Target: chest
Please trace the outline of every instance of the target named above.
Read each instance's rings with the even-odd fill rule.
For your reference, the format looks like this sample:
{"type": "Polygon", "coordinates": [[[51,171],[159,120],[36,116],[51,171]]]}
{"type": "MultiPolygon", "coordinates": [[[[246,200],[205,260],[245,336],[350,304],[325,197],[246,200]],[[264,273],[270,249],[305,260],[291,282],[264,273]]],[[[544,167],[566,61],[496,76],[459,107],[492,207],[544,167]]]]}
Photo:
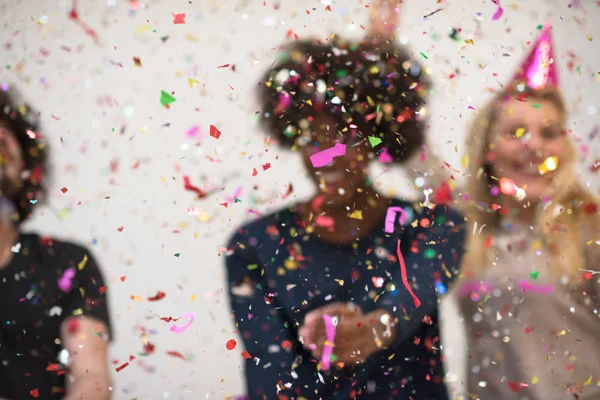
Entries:
{"type": "Polygon", "coordinates": [[[360,306],[366,313],[374,307],[374,300],[386,290],[395,290],[390,286],[393,271],[398,268],[398,264],[395,249],[396,242],[391,238],[381,237],[374,237],[367,241],[363,241],[349,246],[330,246],[315,240],[292,239],[283,244],[278,242],[266,243],[259,253],[261,258],[260,262],[265,268],[265,276],[268,287],[276,296],[280,306],[292,321],[302,323],[304,317],[307,312],[331,302],[352,302],[360,306]]]}
{"type": "Polygon", "coordinates": [[[58,290],[56,270],[44,269],[37,265],[28,265],[26,269],[13,274],[3,275],[0,279],[0,303],[4,306],[0,307],[0,336],[4,346],[15,352],[32,354],[46,352],[53,352],[55,348],[55,342],[58,337],[63,317],[63,310],[61,306],[63,299],[63,293],[58,290]]]}

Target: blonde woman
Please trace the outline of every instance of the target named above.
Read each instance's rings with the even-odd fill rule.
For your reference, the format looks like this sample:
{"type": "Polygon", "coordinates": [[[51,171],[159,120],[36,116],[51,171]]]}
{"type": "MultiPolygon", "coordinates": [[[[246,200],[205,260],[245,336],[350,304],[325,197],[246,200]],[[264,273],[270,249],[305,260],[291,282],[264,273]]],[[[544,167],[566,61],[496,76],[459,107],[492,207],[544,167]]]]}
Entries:
{"type": "Polygon", "coordinates": [[[466,253],[462,263],[462,279],[454,290],[467,330],[468,390],[470,399],[518,399],[541,400],[566,399],[600,399],[600,358],[599,279],[600,219],[597,209],[598,201],[578,178],[575,171],[576,152],[565,131],[566,113],[552,57],[551,27],[545,26],[532,51],[511,83],[479,113],[468,136],[469,168],[467,189],[463,196],[469,223],[466,253]]]}

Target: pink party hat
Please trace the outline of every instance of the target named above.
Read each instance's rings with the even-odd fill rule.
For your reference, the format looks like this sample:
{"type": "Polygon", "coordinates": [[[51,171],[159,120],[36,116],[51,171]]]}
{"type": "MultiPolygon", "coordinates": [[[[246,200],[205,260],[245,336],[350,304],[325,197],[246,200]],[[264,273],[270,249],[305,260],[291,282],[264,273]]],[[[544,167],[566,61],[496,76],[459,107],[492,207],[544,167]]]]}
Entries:
{"type": "Polygon", "coordinates": [[[529,88],[535,90],[548,87],[558,87],[558,76],[554,60],[553,47],[551,32],[552,26],[549,24],[545,24],[537,41],[527,56],[512,80],[512,84],[516,85],[520,84],[524,84],[529,88]]]}

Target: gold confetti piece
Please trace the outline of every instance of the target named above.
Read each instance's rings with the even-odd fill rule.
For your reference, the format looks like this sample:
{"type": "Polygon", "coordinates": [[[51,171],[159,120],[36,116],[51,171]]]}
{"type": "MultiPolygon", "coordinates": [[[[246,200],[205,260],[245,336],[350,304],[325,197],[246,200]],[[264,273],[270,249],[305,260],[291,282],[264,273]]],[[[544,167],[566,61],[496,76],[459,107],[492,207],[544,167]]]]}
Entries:
{"type": "Polygon", "coordinates": [[[517,138],[521,138],[524,134],[526,132],[525,128],[518,128],[515,133],[515,137],[517,138]]]}
{"type": "Polygon", "coordinates": [[[298,266],[297,262],[293,259],[287,259],[284,261],[284,265],[286,269],[291,270],[295,270],[299,267],[298,266]]]}
{"type": "Polygon", "coordinates": [[[591,384],[592,380],[592,376],[591,374],[587,381],[584,382],[584,386],[587,386],[591,384]]]}
{"type": "Polygon", "coordinates": [[[468,168],[469,164],[470,164],[470,160],[468,155],[464,155],[461,159],[461,166],[464,168],[468,168]]]}
{"type": "Polygon", "coordinates": [[[79,262],[78,266],[78,270],[81,271],[85,266],[88,260],[87,253],[83,258],[81,262],[79,262]]]}
{"type": "Polygon", "coordinates": [[[536,376],[535,375],[532,379],[532,384],[537,384],[539,382],[539,378],[536,376]]]}
{"type": "Polygon", "coordinates": [[[136,29],[136,33],[143,33],[151,29],[151,25],[149,24],[146,24],[142,25],[136,29]]]}
{"type": "Polygon", "coordinates": [[[350,214],[350,218],[361,220],[363,219],[362,212],[362,210],[355,210],[350,214]]]}
{"type": "Polygon", "coordinates": [[[545,161],[538,166],[538,170],[541,175],[545,174],[552,171],[556,170],[558,166],[558,158],[555,156],[551,156],[553,157],[548,157],[545,161]]]}
{"type": "Polygon", "coordinates": [[[538,239],[539,240],[535,240],[531,245],[531,249],[535,251],[541,249],[542,247],[542,241],[538,239]]]}
{"type": "Polygon", "coordinates": [[[305,102],[309,105],[312,106],[313,105],[311,100],[309,99],[305,102]]]}
{"type": "Polygon", "coordinates": [[[467,39],[466,38],[465,43],[468,44],[474,45],[474,41],[471,39],[467,39]]]}
{"type": "Polygon", "coordinates": [[[194,301],[197,297],[196,294],[194,294],[190,297],[190,301],[194,301]]]}
{"type": "Polygon", "coordinates": [[[192,87],[193,89],[194,84],[199,84],[199,81],[195,79],[191,78],[188,78],[188,83],[191,89],[192,87]]]}
{"type": "Polygon", "coordinates": [[[83,310],[80,308],[77,309],[72,312],[72,315],[79,316],[79,315],[83,315],[83,310]]]}

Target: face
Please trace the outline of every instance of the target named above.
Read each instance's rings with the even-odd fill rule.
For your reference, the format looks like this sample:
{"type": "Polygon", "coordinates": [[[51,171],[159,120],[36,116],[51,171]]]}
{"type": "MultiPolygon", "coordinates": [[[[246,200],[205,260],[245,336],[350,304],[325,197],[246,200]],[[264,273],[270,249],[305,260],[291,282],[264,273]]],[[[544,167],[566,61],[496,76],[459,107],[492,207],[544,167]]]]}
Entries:
{"type": "Polygon", "coordinates": [[[5,196],[12,196],[17,192],[21,184],[20,174],[24,164],[22,152],[18,142],[14,134],[9,128],[7,124],[0,122],[0,195],[5,196]]]}
{"type": "Polygon", "coordinates": [[[321,116],[316,118],[312,124],[314,130],[311,143],[305,145],[300,148],[305,166],[322,197],[324,204],[339,206],[347,205],[351,206],[357,190],[366,188],[368,157],[366,149],[363,145],[353,146],[347,142],[345,155],[335,157],[332,162],[325,166],[317,168],[313,166],[310,157],[316,153],[334,147],[337,142],[343,144],[344,135],[339,134],[334,121],[330,118],[321,116]]]}
{"type": "Polygon", "coordinates": [[[490,132],[488,162],[491,166],[493,175],[498,178],[511,178],[518,187],[525,189],[529,201],[536,202],[550,193],[552,182],[556,175],[556,171],[547,171],[552,168],[551,162],[544,162],[551,157],[556,157],[558,161],[558,168],[561,168],[561,162],[566,160],[569,149],[568,138],[564,133],[562,113],[555,104],[547,100],[523,102],[515,99],[501,103],[495,123],[490,132]]]}

